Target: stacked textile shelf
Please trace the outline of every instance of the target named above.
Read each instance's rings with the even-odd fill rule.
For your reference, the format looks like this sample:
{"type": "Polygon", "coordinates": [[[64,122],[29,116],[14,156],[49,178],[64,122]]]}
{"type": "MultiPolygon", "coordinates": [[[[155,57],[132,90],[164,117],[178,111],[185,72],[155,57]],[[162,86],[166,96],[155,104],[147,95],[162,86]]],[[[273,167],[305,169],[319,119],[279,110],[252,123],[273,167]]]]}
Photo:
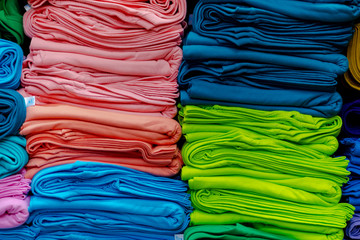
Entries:
{"type": "Polygon", "coordinates": [[[241,0],[226,2],[215,0],[200,0],[195,6],[192,19],[192,28],[184,41],[183,53],[184,59],[179,70],[180,106],[179,118],[186,141],[182,149],[183,160],[186,166],[182,169],[182,180],[188,180],[194,211],[191,215],[191,226],[185,233],[185,239],[220,239],[225,236],[231,239],[245,239],[255,237],[270,239],[277,235],[277,239],[286,238],[302,240],[343,239],[343,229],[354,213],[354,207],[347,203],[340,203],[342,195],[341,187],[348,181],[349,172],[347,168],[349,161],[343,156],[333,157],[339,145],[337,139],[343,123],[338,115],[342,106],[342,99],[337,90],[337,78],[348,70],[348,60],[342,53],[350,41],[353,31],[353,21],[360,15],[360,5],[357,1],[241,0]],[[245,230],[248,226],[253,230],[245,230]]]}
{"type": "MultiPolygon", "coordinates": [[[[17,154],[13,165],[5,166],[15,172],[25,166],[26,170],[23,175],[28,182],[32,179],[31,200],[28,204],[26,225],[0,231],[0,239],[120,239],[141,239],[145,237],[152,239],[173,239],[174,235],[183,233],[188,224],[191,207],[187,186],[177,175],[183,164],[177,143],[181,136],[181,125],[173,119],[177,114],[176,100],[179,96],[177,80],[178,71],[182,58],[181,42],[185,26],[186,0],[164,1],[149,1],[77,0],[73,1],[51,0],[29,0],[23,20],[25,34],[31,39],[28,56],[24,60],[20,57],[20,69],[16,73],[22,87],[17,94],[25,107],[25,101],[33,101],[26,112],[15,111],[12,115],[17,120],[11,121],[8,128],[0,128],[0,138],[15,129],[22,135],[21,140],[8,139],[24,147],[26,137],[26,148],[30,158],[22,162],[23,155],[17,154]],[[41,190],[53,190],[49,194],[41,190]],[[64,171],[63,180],[59,175],[64,171]],[[54,190],[63,187],[60,191],[54,190]]],[[[0,81],[0,85],[9,85],[4,76],[4,83],[0,81]]]]}
{"type": "Polygon", "coordinates": [[[24,99],[16,90],[20,85],[20,81],[22,66],[23,52],[19,44],[22,44],[24,40],[24,34],[22,24],[22,15],[18,1],[2,0],[0,11],[0,112],[0,232],[12,231],[16,228],[21,226],[25,223],[29,216],[28,208],[30,199],[27,195],[30,189],[30,180],[24,178],[25,170],[23,169],[28,161],[28,156],[25,149],[26,143],[26,139],[18,134],[21,126],[25,120],[26,114],[26,108],[24,99]]]}

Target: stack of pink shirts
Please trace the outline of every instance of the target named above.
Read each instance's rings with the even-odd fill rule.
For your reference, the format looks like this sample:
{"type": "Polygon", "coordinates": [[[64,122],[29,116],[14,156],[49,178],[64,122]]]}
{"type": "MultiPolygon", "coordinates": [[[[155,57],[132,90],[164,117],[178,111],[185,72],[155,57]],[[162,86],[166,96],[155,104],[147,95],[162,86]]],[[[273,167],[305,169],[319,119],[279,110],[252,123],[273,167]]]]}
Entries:
{"type": "Polygon", "coordinates": [[[30,189],[30,180],[24,178],[25,170],[23,170],[17,174],[13,175],[0,179],[0,229],[14,228],[19,226],[25,223],[28,218],[29,214],[28,210],[30,198],[26,196],[30,189]]]}
{"type": "Polygon", "coordinates": [[[126,1],[104,0],[99,1],[87,0],[62,1],[56,0],[28,0],[32,8],[24,15],[24,25],[25,33],[32,38],[30,53],[24,62],[22,78],[22,84],[24,88],[21,92],[24,96],[36,96],[36,104],[61,103],[90,108],[146,115],[162,116],[173,118],[177,113],[175,100],[178,96],[177,74],[182,59],[181,38],[185,25],[183,21],[186,14],[186,0],[166,1],[154,1],[134,0],[126,1]]]}

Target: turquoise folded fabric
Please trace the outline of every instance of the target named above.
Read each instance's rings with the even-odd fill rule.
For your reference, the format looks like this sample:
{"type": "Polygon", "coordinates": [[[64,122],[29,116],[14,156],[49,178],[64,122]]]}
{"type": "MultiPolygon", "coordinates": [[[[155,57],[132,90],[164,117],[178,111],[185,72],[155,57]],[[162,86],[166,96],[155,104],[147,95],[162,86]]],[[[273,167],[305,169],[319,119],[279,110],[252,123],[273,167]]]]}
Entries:
{"type": "Polygon", "coordinates": [[[27,163],[29,158],[27,153],[25,149],[26,145],[26,139],[21,136],[11,136],[0,139],[0,179],[14,174],[20,171],[27,163]]]}
{"type": "Polygon", "coordinates": [[[22,70],[23,52],[19,45],[8,40],[0,39],[0,88],[9,89],[17,89],[20,85],[20,79],[22,70]]]}
{"type": "Polygon", "coordinates": [[[98,235],[103,235],[112,239],[116,236],[124,236],[124,239],[132,239],[131,236],[136,236],[138,240],[145,236],[150,239],[171,239],[175,234],[183,232],[189,223],[189,215],[192,208],[187,190],[187,184],[178,180],[154,176],[146,173],[115,165],[92,162],[74,162],[76,163],[57,166],[45,169],[36,174],[32,181],[32,187],[34,195],[31,200],[29,209],[31,213],[27,223],[40,229],[40,235],[50,236],[54,233],[54,239],[62,239],[60,231],[64,229],[71,234],[78,232],[85,232],[86,239],[92,239],[98,235]]]}
{"type": "Polygon", "coordinates": [[[18,134],[20,128],[24,122],[26,117],[26,107],[24,98],[19,93],[14,90],[10,89],[0,89],[0,139],[10,135],[14,135],[18,134]]]}

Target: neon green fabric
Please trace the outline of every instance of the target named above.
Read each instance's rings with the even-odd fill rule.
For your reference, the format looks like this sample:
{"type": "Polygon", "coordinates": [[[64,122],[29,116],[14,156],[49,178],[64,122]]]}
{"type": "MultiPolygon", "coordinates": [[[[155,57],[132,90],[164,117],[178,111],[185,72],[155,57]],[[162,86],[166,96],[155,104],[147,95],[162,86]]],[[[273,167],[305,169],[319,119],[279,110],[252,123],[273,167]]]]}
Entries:
{"type": "Polygon", "coordinates": [[[329,149],[327,153],[331,154],[335,152],[338,145],[336,138],[341,130],[342,122],[339,116],[327,118],[314,117],[294,111],[266,111],[227,106],[211,105],[213,106],[200,106],[188,105],[183,107],[180,106],[179,116],[179,120],[182,125],[185,136],[189,133],[202,132],[222,132],[240,128],[249,130],[255,133],[259,133],[266,136],[277,139],[284,140],[300,144],[317,144],[332,145],[331,150],[329,149]],[[216,126],[227,126],[219,128],[216,126]]]}
{"type": "Polygon", "coordinates": [[[232,240],[291,240],[291,239],[283,236],[271,234],[249,227],[244,226],[240,224],[234,225],[210,225],[194,226],[187,229],[184,234],[184,239],[187,240],[213,239],[232,240]]]}
{"type": "MultiPolygon", "coordinates": [[[[258,173],[264,172],[268,173],[292,175],[306,177],[304,176],[323,178],[334,181],[340,185],[347,182],[350,172],[346,170],[349,161],[344,157],[339,157],[333,158],[323,152],[328,152],[332,149],[337,149],[337,144],[330,145],[316,144],[301,145],[272,138],[239,128],[226,133],[212,132],[207,132],[189,133],[185,135],[187,140],[182,149],[182,154],[185,165],[192,167],[207,170],[227,167],[232,169],[226,171],[222,171],[222,174],[229,175],[235,175],[239,168],[252,170],[258,173]]],[[[183,169],[183,180],[188,180],[185,174],[183,169]]],[[[196,175],[197,174],[190,174],[190,178],[196,175]]],[[[210,127],[208,129],[214,130],[216,128],[210,127]]]]}
{"type": "Polygon", "coordinates": [[[12,41],[17,43],[20,45],[22,44],[24,40],[23,23],[23,18],[21,12],[20,14],[20,9],[19,2],[16,0],[0,0],[0,38],[12,41]]]}
{"type": "MultiPolygon", "coordinates": [[[[221,224],[227,224],[226,220],[221,221],[221,214],[228,213],[239,214],[244,220],[244,216],[261,219],[262,224],[268,221],[276,221],[280,227],[292,225],[300,225],[290,230],[302,231],[302,225],[313,233],[328,233],[327,228],[334,229],[340,229],[346,227],[346,221],[350,220],[354,212],[354,207],[346,203],[338,203],[341,196],[341,191],[338,185],[325,179],[301,178],[296,179],[292,178],[279,180],[259,179],[238,176],[236,177],[196,177],[188,181],[191,194],[191,200],[195,209],[212,214],[218,218],[217,222],[221,222],[221,224]]],[[[196,224],[196,220],[192,213],[191,220],[192,224],[196,224]]]]}

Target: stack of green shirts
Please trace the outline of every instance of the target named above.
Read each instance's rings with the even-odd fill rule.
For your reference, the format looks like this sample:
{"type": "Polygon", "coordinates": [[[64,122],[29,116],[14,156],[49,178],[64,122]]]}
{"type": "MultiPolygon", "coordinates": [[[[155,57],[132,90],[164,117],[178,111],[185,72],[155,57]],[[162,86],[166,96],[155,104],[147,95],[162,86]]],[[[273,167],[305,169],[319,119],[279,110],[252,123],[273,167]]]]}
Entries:
{"type": "Polygon", "coordinates": [[[186,142],[181,152],[186,165],[182,171],[182,179],[189,182],[192,203],[195,209],[191,216],[191,225],[205,225],[197,228],[189,228],[185,234],[185,239],[271,239],[277,235],[274,239],[321,240],[343,240],[343,229],[354,213],[354,207],[346,203],[340,203],[342,185],[347,182],[349,173],[346,169],[348,162],[345,157],[331,157],[338,147],[338,142],[336,138],[340,131],[342,124],[341,118],[337,116],[329,118],[314,117],[293,111],[265,111],[226,106],[200,106],[188,105],[180,109],[179,116],[186,142]],[[246,226],[222,226],[231,224],[243,224],[256,230],[255,235],[239,234],[239,230],[246,226]],[[220,225],[215,228],[206,225],[220,225]],[[234,231],[234,236],[229,238],[234,231]]]}

